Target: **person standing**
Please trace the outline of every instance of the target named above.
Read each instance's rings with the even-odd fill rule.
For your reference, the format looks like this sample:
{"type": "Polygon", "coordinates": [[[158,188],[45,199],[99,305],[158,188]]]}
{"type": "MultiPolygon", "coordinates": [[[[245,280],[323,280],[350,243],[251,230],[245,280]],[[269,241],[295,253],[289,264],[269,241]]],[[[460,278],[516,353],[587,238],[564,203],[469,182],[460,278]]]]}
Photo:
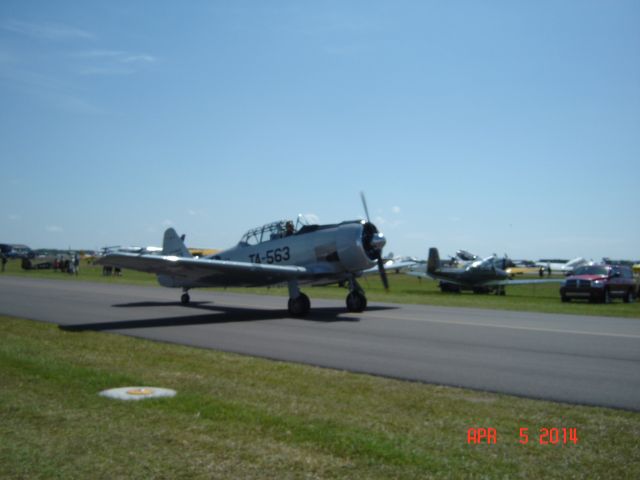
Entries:
{"type": "Polygon", "coordinates": [[[0,255],[1,255],[1,271],[4,272],[5,270],[6,264],[8,260],[7,259],[7,258],[3,251],[0,255]]]}

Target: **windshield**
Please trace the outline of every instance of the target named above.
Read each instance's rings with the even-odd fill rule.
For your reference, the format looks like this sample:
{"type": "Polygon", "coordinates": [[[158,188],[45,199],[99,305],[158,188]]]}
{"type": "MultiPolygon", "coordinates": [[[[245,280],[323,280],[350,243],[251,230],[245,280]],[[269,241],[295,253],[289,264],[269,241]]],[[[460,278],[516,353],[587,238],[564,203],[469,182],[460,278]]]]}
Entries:
{"type": "Polygon", "coordinates": [[[583,266],[579,267],[574,270],[573,275],[604,275],[604,276],[608,275],[609,269],[605,266],[601,266],[595,265],[593,266],[583,266]]]}

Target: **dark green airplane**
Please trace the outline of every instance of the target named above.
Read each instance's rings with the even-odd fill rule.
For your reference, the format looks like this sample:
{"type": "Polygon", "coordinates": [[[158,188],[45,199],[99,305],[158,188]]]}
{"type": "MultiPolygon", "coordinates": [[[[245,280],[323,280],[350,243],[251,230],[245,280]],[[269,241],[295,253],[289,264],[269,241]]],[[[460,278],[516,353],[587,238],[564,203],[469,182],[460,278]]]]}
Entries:
{"type": "Polygon", "coordinates": [[[430,248],[426,272],[416,271],[408,271],[407,274],[422,278],[430,277],[440,281],[439,286],[442,292],[453,292],[458,293],[464,290],[470,290],[476,293],[495,293],[501,295],[505,295],[505,285],[516,285],[542,283],[561,283],[564,279],[532,279],[510,280],[506,271],[500,266],[505,264],[506,259],[500,259],[493,255],[484,259],[474,261],[461,268],[449,267],[442,267],[440,260],[438,248],[430,248]]]}

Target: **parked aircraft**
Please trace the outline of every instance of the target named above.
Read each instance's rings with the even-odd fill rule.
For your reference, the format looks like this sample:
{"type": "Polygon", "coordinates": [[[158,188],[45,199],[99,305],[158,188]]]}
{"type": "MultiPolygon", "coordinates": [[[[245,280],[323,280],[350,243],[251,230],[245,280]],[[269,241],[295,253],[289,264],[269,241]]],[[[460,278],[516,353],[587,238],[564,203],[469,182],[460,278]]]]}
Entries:
{"type": "Polygon", "coordinates": [[[501,295],[505,295],[505,286],[510,285],[541,283],[561,283],[561,279],[549,279],[539,280],[535,279],[517,280],[509,280],[507,272],[503,269],[496,266],[501,260],[494,255],[481,260],[477,260],[461,268],[449,268],[441,266],[438,249],[430,248],[426,271],[411,271],[406,273],[420,278],[431,277],[440,281],[440,287],[443,292],[459,292],[463,290],[471,290],[477,293],[487,293],[494,292],[501,295]]]}
{"type": "Polygon", "coordinates": [[[292,221],[278,221],[247,231],[236,246],[206,257],[194,258],[174,229],[170,228],[165,231],[161,256],[144,253],[111,252],[99,259],[100,264],[155,273],[160,284],[166,287],[182,288],[181,302],[186,305],[190,302],[189,290],[198,287],[211,287],[264,286],[287,283],[289,292],[288,311],[295,316],[303,316],[310,310],[310,299],[298,289],[301,284],[323,285],[343,282],[348,285],[349,292],[346,298],[347,309],[351,312],[362,312],[368,303],[364,292],[357,280],[363,271],[377,264],[383,284],[388,288],[382,253],[386,240],[371,221],[363,198],[367,220],[346,221],[337,224],[323,225],[294,225],[292,221]]]}
{"type": "Polygon", "coordinates": [[[456,252],[456,257],[460,259],[461,261],[466,262],[472,262],[480,259],[480,257],[479,256],[465,250],[461,249],[456,252]]]}
{"type": "MultiPolygon", "coordinates": [[[[405,257],[398,256],[394,256],[391,254],[382,259],[385,271],[395,271],[395,273],[399,273],[407,269],[415,266],[418,262],[416,258],[404,256],[405,257]]],[[[367,269],[362,272],[365,275],[374,274],[379,272],[379,266],[374,266],[368,269],[367,269]]]]}
{"type": "Polygon", "coordinates": [[[35,253],[28,246],[20,244],[0,244],[0,253],[7,258],[35,258],[35,253]]]}
{"type": "Polygon", "coordinates": [[[111,253],[119,252],[128,253],[138,253],[159,254],[163,251],[161,247],[151,246],[144,247],[134,246],[108,246],[101,249],[100,255],[105,255],[111,253]]]}
{"type": "Polygon", "coordinates": [[[574,269],[580,266],[589,264],[589,261],[582,257],[578,257],[570,260],[546,259],[542,259],[535,263],[537,265],[543,267],[552,274],[557,274],[570,275],[574,269]]]}
{"type": "MultiPolygon", "coordinates": [[[[455,257],[450,255],[449,260],[441,260],[441,265],[444,266],[463,268],[478,260],[483,260],[479,256],[468,251],[461,249],[456,251],[455,257]]],[[[499,268],[503,269],[507,267],[510,261],[505,253],[504,258],[499,258],[494,253],[494,264],[499,268]]]]}

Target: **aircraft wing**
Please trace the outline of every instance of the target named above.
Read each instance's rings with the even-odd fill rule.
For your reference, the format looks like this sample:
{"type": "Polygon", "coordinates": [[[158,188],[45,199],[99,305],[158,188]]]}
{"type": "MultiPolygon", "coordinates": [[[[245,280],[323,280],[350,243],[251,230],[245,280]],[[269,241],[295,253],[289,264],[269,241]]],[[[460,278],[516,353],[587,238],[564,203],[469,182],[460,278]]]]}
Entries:
{"type": "Polygon", "coordinates": [[[95,263],[111,266],[136,270],[144,272],[183,278],[195,283],[206,283],[212,286],[235,283],[242,284],[264,284],[310,276],[315,273],[304,267],[288,265],[284,266],[278,265],[184,257],[164,255],[131,254],[125,253],[112,253],[101,258],[95,263]]]}
{"type": "Polygon", "coordinates": [[[436,274],[429,274],[419,271],[409,271],[405,274],[420,278],[430,278],[461,286],[468,286],[472,285],[478,287],[508,286],[513,285],[542,284],[557,283],[561,283],[565,280],[563,278],[551,279],[529,279],[507,280],[497,280],[481,281],[474,284],[467,282],[458,281],[457,279],[449,277],[439,276],[436,274]]]}
{"type": "Polygon", "coordinates": [[[405,274],[416,277],[421,278],[427,278],[437,280],[456,285],[465,286],[469,283],[460,281],[453,277],[444,276],[440,276],[437,274],[429,274],[425,272],[419,271],[406,271],[405,274]]]}
{"type": "Polygon", "coordinates": [[[484,282],[480,286],[502,286],[517,285],[538,284],[561,283],[565,280],[562,278],[558,278],[556,279],[530,279],[508,280],[496,280],[484,282]]]}

